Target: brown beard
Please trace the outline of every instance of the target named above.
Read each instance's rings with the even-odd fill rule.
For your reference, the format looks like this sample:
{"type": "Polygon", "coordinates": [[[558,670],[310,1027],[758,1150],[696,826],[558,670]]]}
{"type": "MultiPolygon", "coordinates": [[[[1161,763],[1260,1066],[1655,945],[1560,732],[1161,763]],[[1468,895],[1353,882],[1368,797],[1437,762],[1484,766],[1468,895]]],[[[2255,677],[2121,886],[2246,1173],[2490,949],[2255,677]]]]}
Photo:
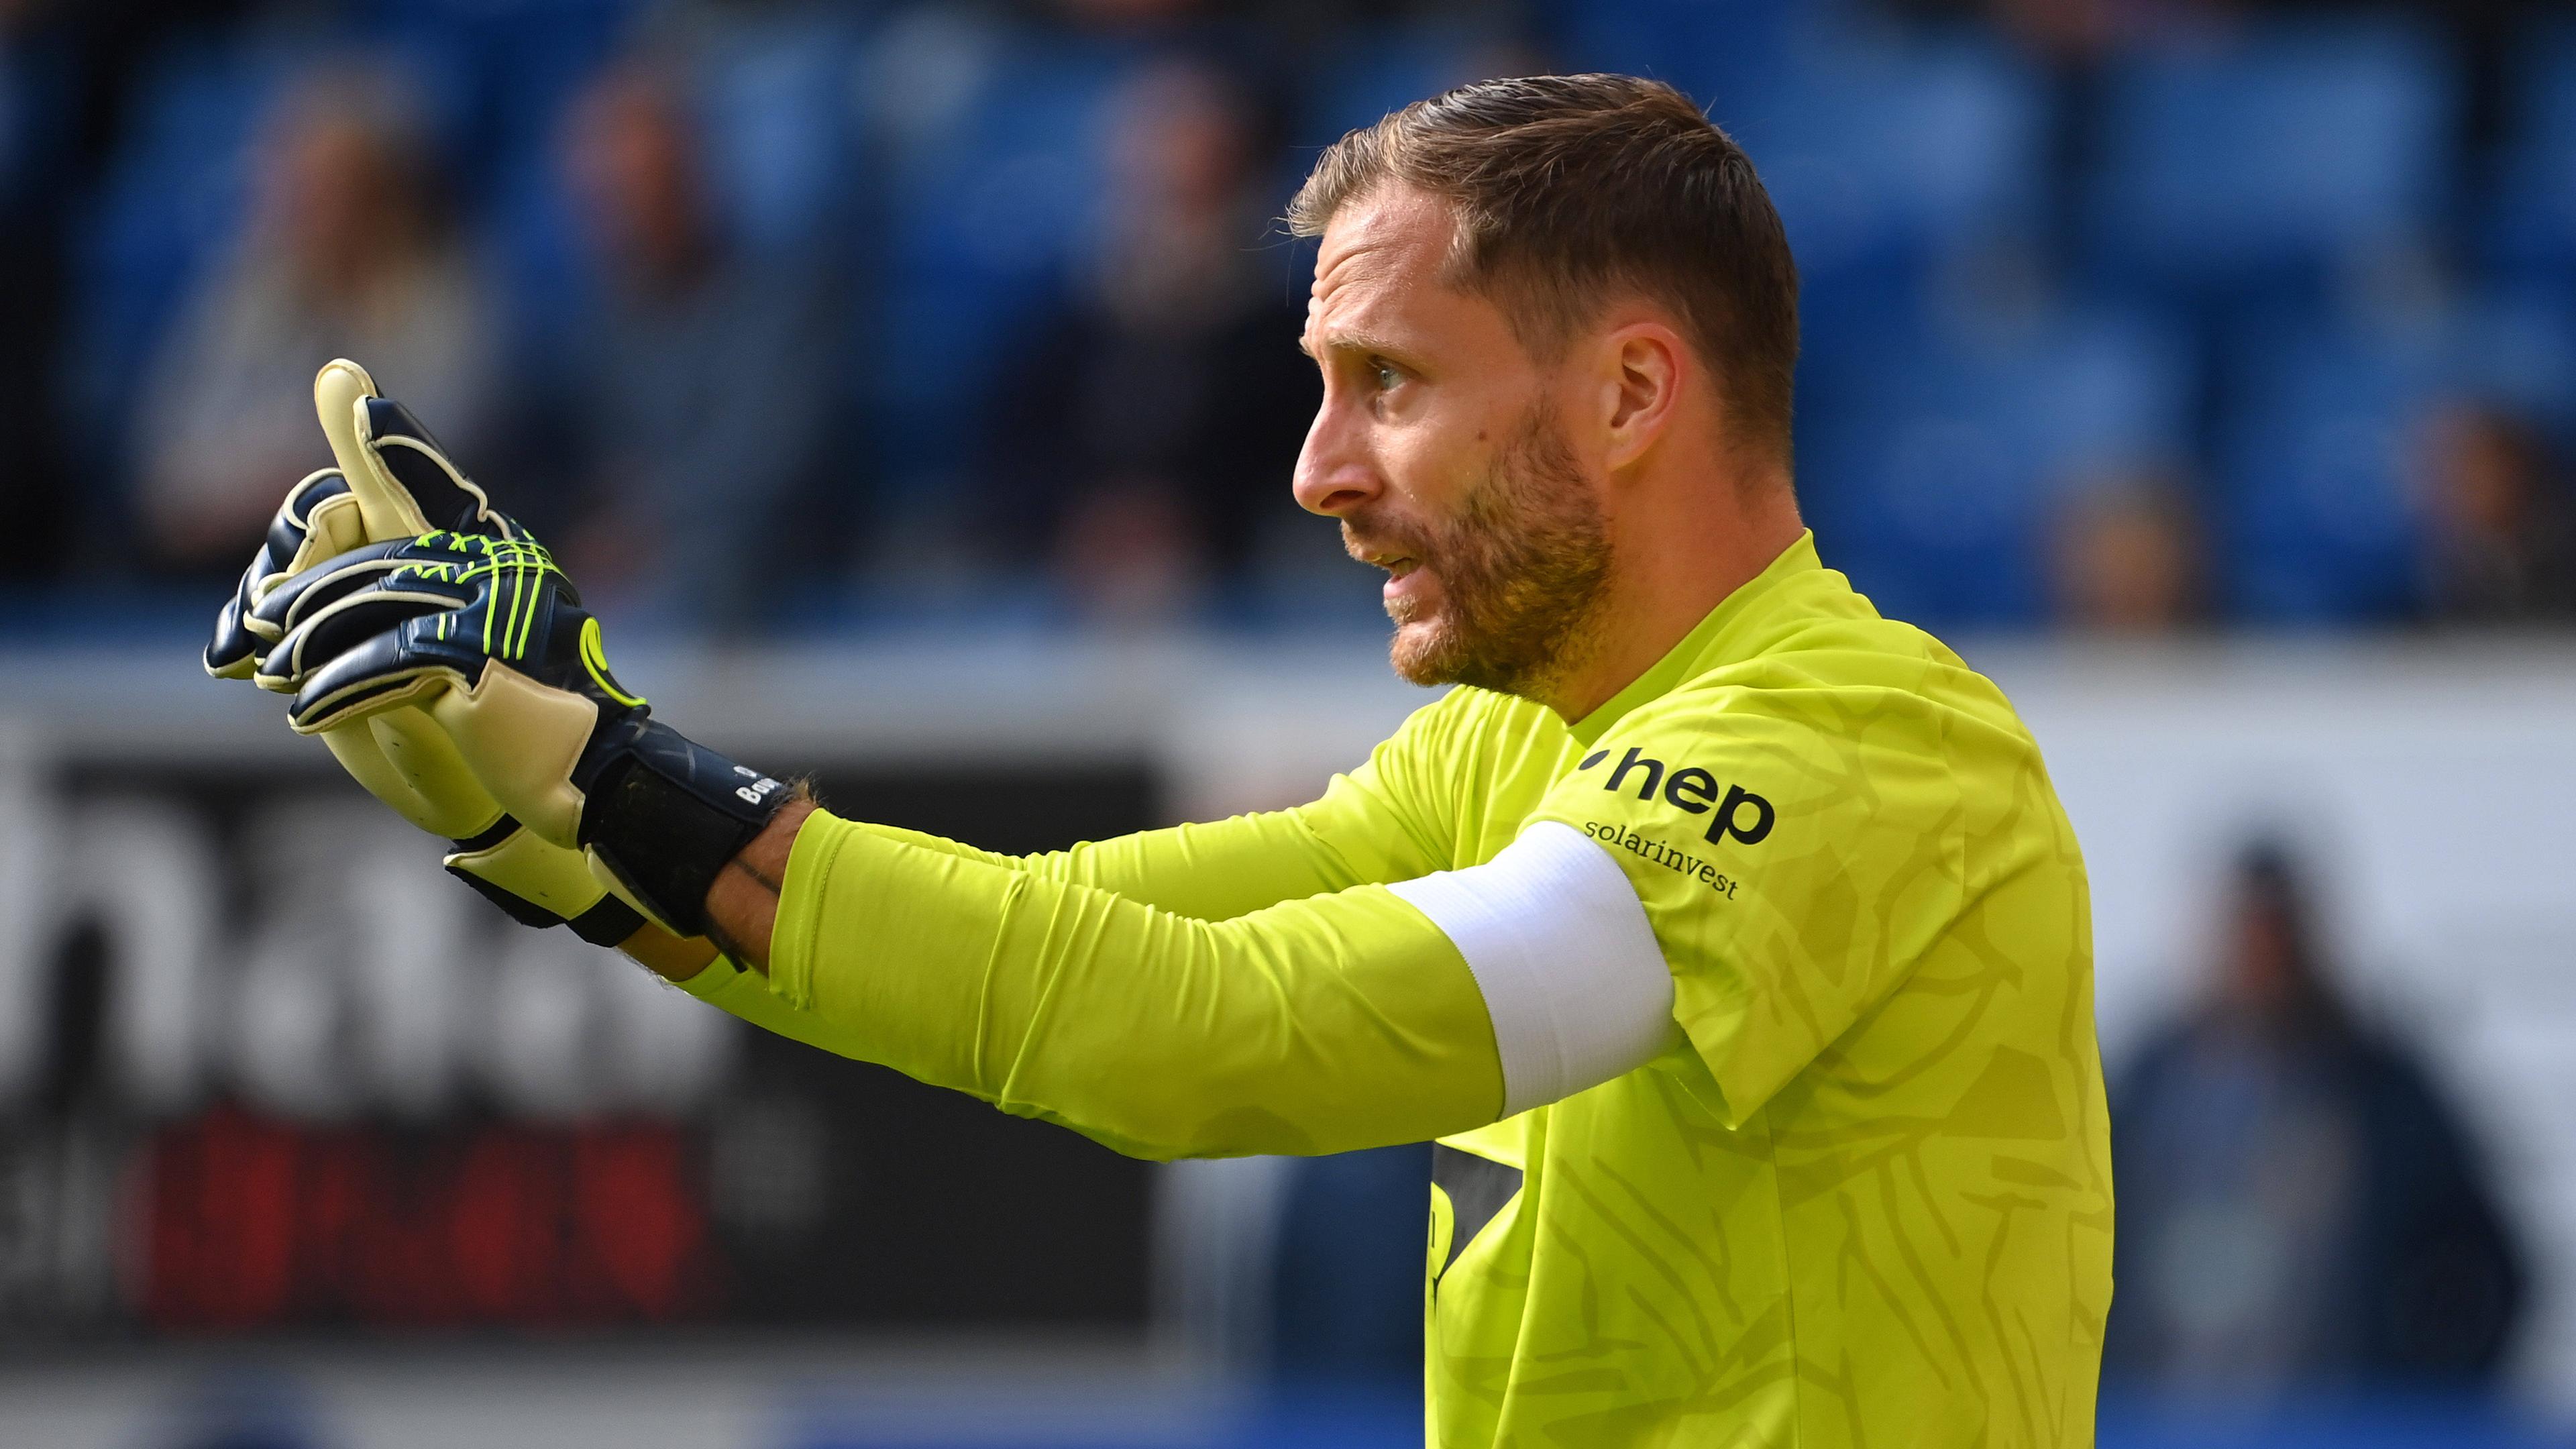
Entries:
{"type": "Polygon", "coordinates": [[[1438,615],[1424,622],[1402,603],[1388,606],[1397,628],[1389,653],[1398,675],[1416,685],[1457,683],[1536,699],[1586,661],[1597,646],[1597,624],[1610,573],[1611,552],[1599,504],[1578,470],[1549,407],[1536,405],[1453,517],[1432,522],[1365,515],[1344,521],[1345,543],[1352,553],[1407,556],[1436,572],[1443,598],[1438,615]]]}

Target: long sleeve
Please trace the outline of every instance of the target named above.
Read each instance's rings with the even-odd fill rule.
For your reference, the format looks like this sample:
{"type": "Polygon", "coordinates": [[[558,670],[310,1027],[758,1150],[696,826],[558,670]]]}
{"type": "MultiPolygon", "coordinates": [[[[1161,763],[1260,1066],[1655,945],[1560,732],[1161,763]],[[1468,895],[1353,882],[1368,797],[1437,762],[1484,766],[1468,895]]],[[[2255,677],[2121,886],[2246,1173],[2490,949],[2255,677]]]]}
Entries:
{"type": "Polygon", "coordinates": [[[870,823],[855,823],[855,827],[886,840],[1061,882],[1107,890],[1173,913],[1205,920],[1227,920],[1277,903],[1344,889],[1359,879],[1299,811],[1278,811],[1147,831],[1052,852],[1015,856],[992,852],[926,833],[870,823]]]}
{"type": "MultiPolygon", "coordinates": [[[[928,833],[867,822],[840,822],[851,830],[941,856],[1110,892],[1150,907],[1201,920],[1229,920],[1279,902],[1324,894],[1356,883],[1336,854],[1296,812],[1273,812],[1150,831],[1046,853],[1016,856],[986,850],[928,833]]],[[[684,990],[758,1028],[849,1056],[831,1023],[774,995],[762,978],[720,958],[680,986],[684,990]]]]}
{"type": "MultiPolygon", "coordinates": [[[[1378,979],[1420,964],[1442,996],[1444,1053],[1473,1056],[1488,1086],[1463,1119],[1486,1120],[1500,1104],[1500,1068],[1480,996],[1448,938],[1392,895],[1352,888],[1413,879],[1456,863],[1447,821],[1455,817],[1432,761],[1456,746],[1455,696],[1419,711],[1358,769],[1333,779],[1320,799],[1293,809],[1171,827],[1029,856],[1002,855],[922,832],[816,816],[799,843],[799,856],[826,835],[871,841],[861,855],[902,861],[902,880],[921,882],[943,861],[976,892],[948,898],[960,933],[943,939],[924,924],[899,952],[866,921],[854,863],[832,892],[834,925],[812,954],[806,988],[793,994],[719,959],[682,988],[757,1027],[839,1054],[886,1063],[1023,1113],[1061,1121],[1125,1151],[1154,1156],[1326,1151],[1445,1132],[1455,1115],[1443,1104],[1418,1131],[1404,1113],[1411,1089],[1396,1081],[1382,1102],[1364,1097],[1409,1069],[1425,1068],[1414,1033],[1426,983],[1378,979]],[[968,953],[1006,922],[1023,936],[1040,909],[1064,923],[1114,919],[1116,939],[1091,943],[1099,957],[1078,963],[1080,980],[1142,1000],[1149,981],[1167,1012],[1161,1049],[1182,1061],[1144,1071],[1134,1043],[1112,1039],[1078,1048],[1080,1060],[1028,1068],[1019,1086],[945,1066],[917,1068],[843,986],[870,973],[920,975],[934,962],[952,983],[968,953]],[[1132,1096],[1159,1090],[1189,1105],[1193,1071],[1212,1074],[1196,1101],[1215,1101],[1217,1070],[1250,1071],[1244,1054],[1228,1064],[1196,1058],[1215,1026],[1271,1032],[1270,1050],[1316,1053],[1335,1041],[1328,1017],[1351,1024],[1355,1039],[1328,1049],[1381,1054],[1351,1113],[1319,1099],[1273,1123],[1249,1115],[1229,1124],[1175,1123],[1168,1100],[1157,1124],[1117,1123],[1149,1109],[1104,1093],[1066,1095],[1043,1074],[1132,1068],[1121,1088],[1132,1096]],[[1370,918],[1389,924],[1396,955],[1380,961],[1338,932],[1367,931],[1370,918]],[[1190,1023],[1178,1013],[1221,1006],[1230,1014],[1190,1023]],[[1292,1000],[1283,989],[1292,980],[1315,999],[1292,1000]]],[[[1026,1041],[1057,1022],[1023,1022],[1026,1041]]]]}
{"type": "Polygon", "coordinates": [[[1320,798],[1295,808],[1148,831],[1053,852],[1012,857],[920,832],[873,824],[855,826],[883,839],[1056,881],[1105,890],[1176,914],[1211,921],[1228,920],[1281,903],[1344,890],[1357,884],[1405,881],[1457,864],[1451,772],[1441,765],[1457,751],[1466,697],[1454,694],[1417,711],[1357,769],[1332,779],[1320,798]]]}
{"type": "MultiPolygon", "coordinates": [[[[819,812],[804,824],[789,864],[765,994],[794,1013],[792,1036],[979,1097],[1015,1114],[1058,1121],[1130,1154],[1154,1157],[1336,1151],[1434,1137],[1494,1120],[1503,1100],[1501,1068],[1483,999],[1458,949],[1424,915],[1380,886],[1366,885],[1271,905],[1220,921],[1193,918],[1111,891],[966,853],[909,842],[819,812]]],[[[723,1006],[754,984],[725,977],[696,991],[723,1006]]]]}

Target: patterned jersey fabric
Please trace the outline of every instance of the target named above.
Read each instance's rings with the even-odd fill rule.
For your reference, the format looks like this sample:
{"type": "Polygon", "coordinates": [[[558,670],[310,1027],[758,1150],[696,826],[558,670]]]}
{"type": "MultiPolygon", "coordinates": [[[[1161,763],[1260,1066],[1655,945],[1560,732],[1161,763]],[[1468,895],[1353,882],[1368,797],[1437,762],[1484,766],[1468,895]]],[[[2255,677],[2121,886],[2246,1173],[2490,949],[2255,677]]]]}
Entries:
{"type": "Polygon", "coordinates": [[[1308,817],[1327,842],[1402,831],[1445,868],[1488,860],[1534,820],[1557,820],[1593,836],[1630,874],[1676,979],[1675,1040],[1657,1062],[1570,1098],[1444,1141],[1435,1172],[1427,1312],[1431,1440],[1438,1445],[2059,1446],[2089,1443],[2113,1241],[2108,1135],[2092,1012],[2089,905],[2079,850],[2032,741],[1997,688],[1920,630],[1881,618],[1804,540],[1731,598],[1637,683],[1571,729],[1542,706],[1463,688],[1422,711],[1308,817]]]}

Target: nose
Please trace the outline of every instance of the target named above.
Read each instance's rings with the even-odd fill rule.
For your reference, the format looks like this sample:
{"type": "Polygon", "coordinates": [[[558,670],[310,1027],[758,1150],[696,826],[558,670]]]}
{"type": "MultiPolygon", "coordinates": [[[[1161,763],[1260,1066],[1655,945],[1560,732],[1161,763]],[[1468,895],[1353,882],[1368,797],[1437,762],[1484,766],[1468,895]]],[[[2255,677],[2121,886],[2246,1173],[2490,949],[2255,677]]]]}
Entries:
{"type": "Polygon", "coordinates": [[[1299,505],[1311,513],[1345,519],[1366,506],[1383,492],[1383,483],[1365,443],[1360,419],[1349,416],[1353,409],[1337,405],[1329,389],[1305,440],[1294,474],[1293,491],[1299,505]]]}

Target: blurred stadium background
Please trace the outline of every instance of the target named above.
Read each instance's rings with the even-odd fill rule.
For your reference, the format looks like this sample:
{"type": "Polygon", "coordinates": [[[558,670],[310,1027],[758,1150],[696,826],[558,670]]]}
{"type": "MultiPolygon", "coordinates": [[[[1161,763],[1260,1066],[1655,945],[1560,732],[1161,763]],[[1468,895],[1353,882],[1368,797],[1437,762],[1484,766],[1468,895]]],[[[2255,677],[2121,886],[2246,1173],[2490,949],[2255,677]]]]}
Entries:
{"type": "Polygon", "coordinates": [[[816,773],[841,808],[1015,850],[1306,797],[1422,698],[1386,675],[1372,580],[1285,491],[1315,383],[1293,347],[1307,258],[1271,221],[1318,146],[1393,106],[1468,78],[1536,69],[1629,69],[1682,85],[1748,146],[1784,212],[1807,279],[1800,487],[1827,560],[2001,679],[2046,746],[2092,867],[2123,1222],[2102,1438],[2107,1445],[2576,1443],[2576,497],[2576,14],[2504,0],[2377,6],[2166,0],[1278,0],[645,4],[638,0],[0,0],[0,1357],[0,1443],[57,1446],[1398,1444],[1417,1441],[1421,1154],[1153,1167],[738,1027],[559,933],[515,932],[281,725],[275,702],[198,676],[201,632],[286,485],[325,460],[306,392],[321,360],[357,356],[566,557],[659,709],[737,756],[816,773]]]}

